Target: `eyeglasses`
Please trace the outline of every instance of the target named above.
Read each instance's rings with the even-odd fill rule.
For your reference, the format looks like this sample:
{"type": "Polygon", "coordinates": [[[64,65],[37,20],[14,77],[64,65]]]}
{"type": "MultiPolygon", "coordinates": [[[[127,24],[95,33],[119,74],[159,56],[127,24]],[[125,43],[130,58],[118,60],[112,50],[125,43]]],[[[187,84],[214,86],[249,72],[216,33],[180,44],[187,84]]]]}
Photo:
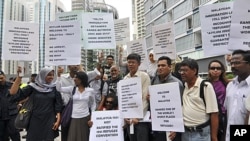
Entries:
{"type": "Polygon", "coordinates": [[[222,70],[222,68],[220,67],[210,67],[210,70],[222,70]]]}
{"type": "Polygon", "coordinates": [[[106,101],[107,104],[113,104],[113,101],[106,101]]]}
{"type": "Polygon", "coordinates": [[[230,62],[230,65],[238,65],[242,63],[248,63],[248,61],[233,61],[235,62],[230,62]]]}

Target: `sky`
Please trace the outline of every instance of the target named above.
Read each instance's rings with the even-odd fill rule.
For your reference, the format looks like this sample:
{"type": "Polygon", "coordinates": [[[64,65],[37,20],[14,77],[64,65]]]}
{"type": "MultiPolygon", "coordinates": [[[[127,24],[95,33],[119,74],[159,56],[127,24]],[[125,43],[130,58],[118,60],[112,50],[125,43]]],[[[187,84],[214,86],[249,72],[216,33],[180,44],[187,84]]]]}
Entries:
{"type": "MultiPolygon", "coordinates": [[[[132,21],[132,0],[104,0],[106,4],[108,4],[116,8],[118,12],[119,18],[120,19],[129,17],[130,25],[130,39],[132,39],[133,35],[132,37],[133,32],[132,21]]],[[[71,0],[59,0],[65,4],[67,10],[71,10],[71,0]]]]}
{"type": "MultiPolygon", "coordinates": [[[[105,0],[105,3],[110,5],[116,8],[118,12],[119,16],[119,18],[123,18],[131,17],[132,17],[132,5],[131,7],[132,0],[105,0]]],[[[69,10],[71,9],[71,0],[59,0],[64,3],[65,3],[66,9],[69,10]]],[[[131,18],[130,19],[131,22],[131,18]]]]}

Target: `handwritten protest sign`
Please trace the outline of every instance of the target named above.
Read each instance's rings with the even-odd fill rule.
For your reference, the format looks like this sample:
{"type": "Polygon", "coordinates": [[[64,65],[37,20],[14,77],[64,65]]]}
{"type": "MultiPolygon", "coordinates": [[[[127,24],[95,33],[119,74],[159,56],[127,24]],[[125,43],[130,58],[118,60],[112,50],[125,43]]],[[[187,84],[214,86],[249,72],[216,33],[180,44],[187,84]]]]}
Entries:
{"type": "Polygon", "coordinates": [[[121,112],[121,116],[124,118],[143,118],[143,112],[142,97],[141,78],[139,77],[135,77],[133,78],[126,79],[124,80],[120,80],[117,87],[118,89],[119,108],[121,112]]]}
{"type": "Polygon", "coordinates": [[[233,2],[222,2],[224,3],[219,3],[202,6],[200,9],[200,13],[202,37],[202,47],[204,50],[204,54],[205,56],[209,56],[222,55],[230,53],[228,49],[229,35],[230,31],[231,19],[232,12],[233,2]]]}
{"type": "Polygon", "coordinates": [[[90,141],[122,141],[124,140],[123,135],[123,130],[122,126],[123,122],[123,119],[121,119],[120,114],[118,110],[112,110],[108,111],[96,111],[92,113],[91,118],[93,125],[91,128],[90,133],[90,141]]]}
{"type": "Polygon", "coordinates": [[[155,85],[149,86],[150,100],[151,115],[152,123],[152,130],[159,131],[171,131],[184,132],[184,126],[182,113],[181,100],[180,95],[179,86],[178,82],[172,82],[174,83],[170,83],[155,85]]]}
{"type": "Polygon", "coordinates": [[[4,34],[3,44],[2,51],[2,59],[5,60],[14,60],[31,61],[35,60],[38,58],[39,36],[39,24],[33,23],[22,22],[12,21],[8,21],[5,23],[4,34]]]}
{"type": "Polygon", "coordinates": [[[160,57],[164,55],[169,57],[172,59],[176,59],[176,52],[175,43],[174,26],[173,22],[169,22],[167,23],[166,23],[158,25],[152,27],[152,33],[153,45],[153,49],[155,53],[154,59],[156,60],[160,57]]]}
{"type": "Polygon", "coordinates": [[[81,58],[81,39],[80,34],[81,32],[79,31],[80,27],[80,22],[78,21],[68,21],[66,22],[57,21],[53,22],[48,22],[46,23],[45,44],[46,42],[45,49],[45,65],[56,65],[54,66],[63,65],[76,65],[80,64],[81,58]]]}

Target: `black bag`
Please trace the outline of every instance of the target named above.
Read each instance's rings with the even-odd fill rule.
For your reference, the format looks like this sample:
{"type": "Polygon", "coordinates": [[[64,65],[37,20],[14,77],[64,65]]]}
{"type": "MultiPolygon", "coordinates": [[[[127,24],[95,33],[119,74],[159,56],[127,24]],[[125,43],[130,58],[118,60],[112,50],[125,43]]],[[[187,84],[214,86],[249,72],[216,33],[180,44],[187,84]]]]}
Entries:
{"type": "Polygon", "coordinates": [[[28,127],[30,120],[30,118],[32,113],[33,103],[33,96],[30,96],[28,99],[23,105],[19,111],[17,116],[15,120],[15,127],[19,129],[23,129],[28,127]]]}
{"type": "MultiPolygon", "coordinates": [[[[62,112],[61,121],[61,126],[66,127],[68,127],[70,123],[71,119],[72,112],[73,106],[73,101],[72,97],[69,99],[69,101],[65,107],[62,112]]],[[[73,96],[75,92],[76,88],[77,87],[74,87],[72,92],[72,96],[73,96]]]]}

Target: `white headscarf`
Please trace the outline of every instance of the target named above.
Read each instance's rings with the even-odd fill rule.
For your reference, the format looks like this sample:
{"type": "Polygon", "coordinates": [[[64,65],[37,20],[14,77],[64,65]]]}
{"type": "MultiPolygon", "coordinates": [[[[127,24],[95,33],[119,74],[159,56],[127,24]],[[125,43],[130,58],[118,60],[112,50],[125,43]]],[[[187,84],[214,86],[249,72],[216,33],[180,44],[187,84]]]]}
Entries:
{"type": "MultiPolygon", "coordinates": [[[[54,77],[55,78],[51,81],[53,82],[47,83],[46,83],[45,79],[48,74],[52,71],[54,71],[53,69],[54,68],[44,67],[46,68],[42,68],[39,73],[35,79],[35,83],[31,83],[30,85],[38,91],[41,92],[51,92],[56,85],[55,80],[56,82],[56,77],[54,77]]],[[[54,76],[55,76],[55,72],[54,72],[54,76]]]]}

